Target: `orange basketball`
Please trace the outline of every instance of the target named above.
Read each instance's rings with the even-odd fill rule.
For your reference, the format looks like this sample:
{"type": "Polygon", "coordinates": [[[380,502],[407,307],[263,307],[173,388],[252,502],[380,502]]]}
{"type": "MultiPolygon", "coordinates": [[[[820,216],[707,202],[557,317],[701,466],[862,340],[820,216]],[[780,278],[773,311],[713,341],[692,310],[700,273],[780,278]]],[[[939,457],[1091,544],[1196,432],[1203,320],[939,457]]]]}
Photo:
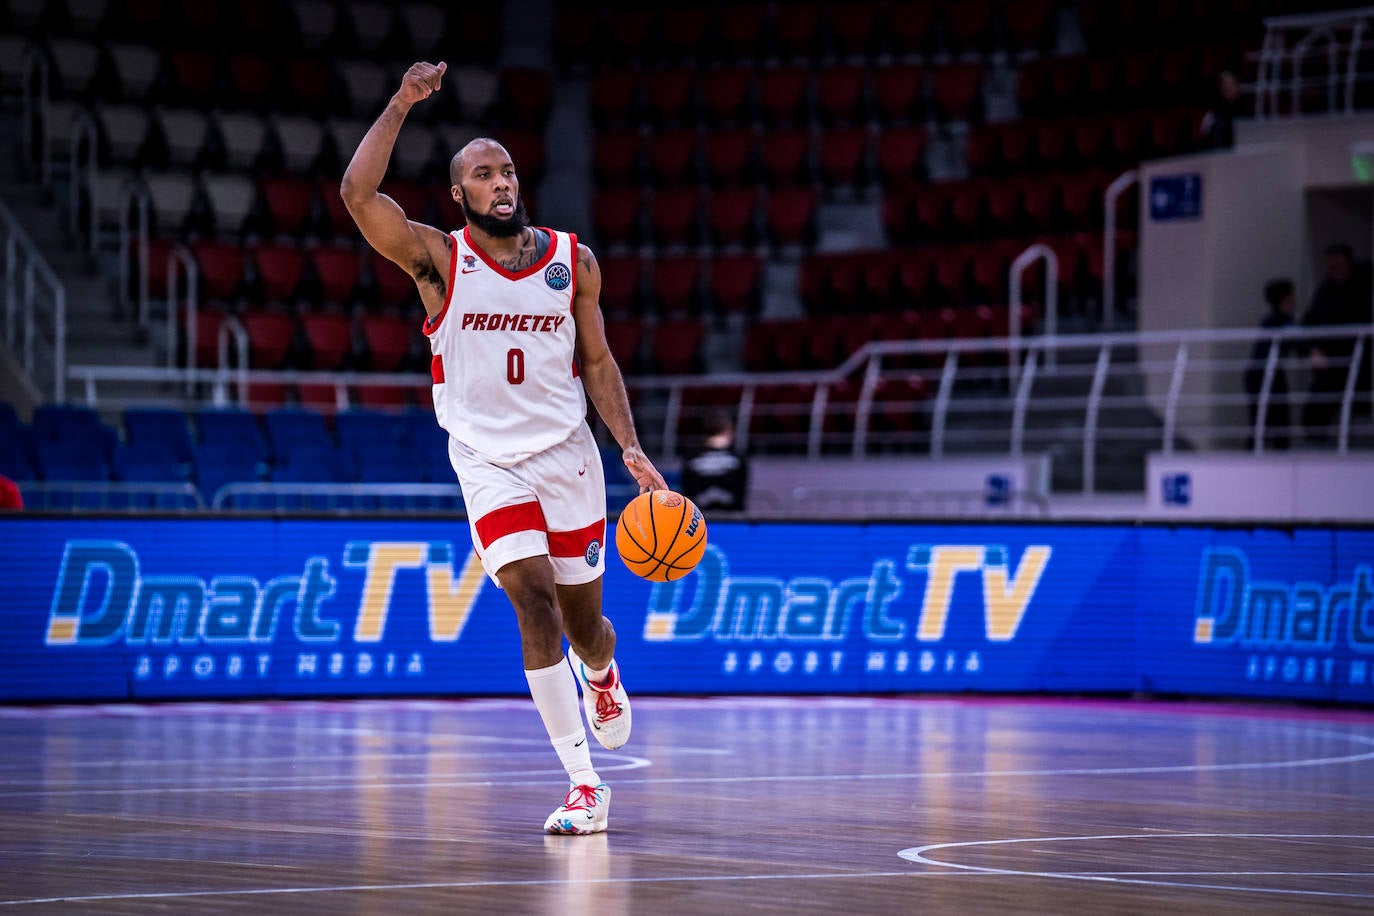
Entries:
{"type": "Polygon", "coordinates": [[[621,513],[616,529],[616,546],[621,559],[632,573],[645,579],[660,582],[679,579],[691,572],[702,558],[707,540],[705,521],[699,509],[684,495],[668,490],[655,490],[640,495],[631,501],[621,513]]]}

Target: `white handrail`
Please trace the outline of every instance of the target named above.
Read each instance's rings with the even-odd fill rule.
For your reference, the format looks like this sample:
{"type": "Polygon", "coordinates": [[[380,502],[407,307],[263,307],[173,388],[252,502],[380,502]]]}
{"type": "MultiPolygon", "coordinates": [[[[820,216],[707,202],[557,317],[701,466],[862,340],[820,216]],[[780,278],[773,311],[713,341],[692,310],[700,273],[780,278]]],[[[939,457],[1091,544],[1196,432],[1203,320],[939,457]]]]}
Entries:
{"type": "Polygon", "coordinates": [[[747,454],[750,424],[755,396],[755,386],[750,384],[743,387],[735,421],[736,446],[741,453],[747,454]]]}
{"type": "Polygon", "coordinates": [[[950,348],[943,365],[932,418],[931,456],[936,458],[943,457],[947,417],[957,370],[959,349],[950,348]]]}
{"type": "Polygon", "coordinates": [[[1096,476],[1096,447],[1099,412],[1110,364],[1111,348],[1103,345],[1099,350],[1085,412],[1082,465],[1083,469],[1083,494],[1092,496],[1095,492],[1096,476]]]}
{"type": "Polygon", "coordinates": [[[1342,454],[1347,454],[1351,413],[1354,392],[1365,347],[1365,338],[1361,337],[1356,340],[1346,378],[1340,412],[1340,417],[1338,435],[1338,451],[1342,454]]]}
{"type": "Polygon", "coordinates": [[[0,229],[5,235],[5,338],[12,345],[18,345],[21,364],[32,380],[40,368],[34,350],[38,336],[40,282],[48,297],[41,310],[52,315],[52,387],[46,390],[58,402],[64,400],[66,385],[66,316],[67,300],[65,287],[10,209],[0,200],[0,229]],[[19,284],[22,276],[22,291],[19,284]]]}
{"type": "MultiPolygon", "coordinates": [[[[248,370],[249,344],[247,333],[238,319],[230,315],[220,326],[217,343],[218,355],[218,368],[222,370],[229,368],[229,343],[232,338],[235,345],[237,375],[238,403],[243,404],[248,401],[248,384],[243,375],[248,370]]],[[[217,383],[214,388],[215,403],[220,406],[225,400],[224,385],[217,383]]]]}
{"type": "Polygon", "coordinates": [[[1308,48],[1318,40],[1326,38],[1330,71],[1328,77],[1328,111],[1335,111],[1335,89],[1337,44],[1335,34],[1327,26],[1318,26],[1300,39],[1294,46],[1290,53],[1292,72],[1291,92],[1292,110],[1296,113],[1301,112],[1301,92],[1302,84],[1301,67],[1308,48]]]}
{"type": "MultiPolygon", "coordinates": [[[[1009,368],[1015,385],[1019,350],[1019,342],[1022,336],[1021,322],[1022,294],[1022,274],[1036,259],[1043,259],[1046,264],[1044,337],[1052,341],[1055,337],[1057,329],[1058,293],[1058,276],[1059,268],[1057,256],[1051,247],[1043,243],[1033,243],[1020,253],[1011,263],[1009,281],[1010,293],[1009,336],[1011,340],[1009,347],[1009,368]]],[[[1047,352],[1047,368],[1055,367],[1054,350],[1047,352]]]]}
{"type": "Polygon", "coordinates": [[[1103,286],[1100,323],[1103,328],[1111,327],[1116,319],[1116,243],[1117,201],[1129,187],[1139,181],[1139,171],[1130,168],[1117,176],[1108,186],[1104,193],[1104,216],[1102,250],[1103,286]]]}
{"type": "Polygon", "coordinates": [[[821,381],[816,386],[813,394],[808,435],[807,452],[808,458],[815,460],[821,456],[824,424],[829,393],[829,382],[821,381]]]}
{"type": "Polygon", "coordinates": [[[1010,441],[1010,454],[1015,457],[1021,457],[1023,449],[1025,422],[1030,396],[1036,373],[1038,350],[1029,350],[1026,355],[1023,367],[1015,394],[1010,441]]]}
{"type": "MultiPolygon", "coordinates": [[[[173,247],[168,256],[167,272],[166,320],[167,359],[169,368],[175,368],[177,364],[178,345],[177,284],[179,264],[186,272],[186,304],[185,365],[191,369],[197,368],[196,361],[198,302],[198,269],[189,251],[184,245],[178,244],[173,247]]],[[[188,392],[194,390],[188,382],[188,392]]]]}
{"type": "Polygon", "coordinates": [[[859,398],[857,402],[854,423],[855,436],[852,446],[852,455],[857,458],[862,457],[865,452],[874,393],[880,378],[882,358],[881,354],[877,354],[868,362],[859,398]]]}
{"type": "Polygon", "coordinates": [[[95,187],[98,134],[95,122],[89,113],[79,110],[73,117],[74,128],[69,141],[69,180],[68,229],[78,239],[81,233],[80,220],[81,190],[85,191],[89,206],[87,251],[93,255],[98,249],[97,210],[95,199],[95,187]],[[84,142],[85,160],[80,158],[84,142]]]}
{"type": "Polygon", "coordinates": [[[1188,343],[1184,341],[1179,343],[1175,356],[1174,366],[1167,395],[1163,428],[1162,452],[1166,455],[1173,455],[1178,404],[1188,360],[1188,343]]]}
{"type": "Polygon", "coordinates": [[[1281,348],[1277,341],[1270,340],[1269,346],[1257,401],[1253,451],[1256,455],[1263,453],[1263,445],[1266,433],[1268,408],[1272,392],[1272,383],[1277,371],[1281,348]]]}

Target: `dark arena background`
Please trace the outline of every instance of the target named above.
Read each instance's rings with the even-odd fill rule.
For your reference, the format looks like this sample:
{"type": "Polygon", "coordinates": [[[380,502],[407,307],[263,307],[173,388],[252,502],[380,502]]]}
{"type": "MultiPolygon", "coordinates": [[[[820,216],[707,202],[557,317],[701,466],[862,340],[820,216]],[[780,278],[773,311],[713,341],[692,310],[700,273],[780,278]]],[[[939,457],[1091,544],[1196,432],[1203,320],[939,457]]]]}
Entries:
{"type": "Polygon", "coordinates": [[[1368,912],[1374,904],[1374,270],[1374,8],[1277,0],[898,0],[645,4],[533,0],[472,6],[362,0],[0,0],[0,909],[18,912],[641,913],[1368,912]],[[442,88],[407,115],[381,188],[413,219],[449,231],[464,223],[450,190],[449,158],[473,137],[494,136],[510,152],[533,223],[571,231],[597,254],[606,339],[624,375],[642,446],[667,479],[702,505],[709,545],[693,572],[671,583],[637,579],[615,554],[614,521],[638,490],[596,409],[588,412],[607,480],[604,604],[635,715],[630,744],[592,757],[615,797],[607,833],[546,836],[540,826],[568,783],[529,695],[512,604],[482,571],[433,401],[431,358],[415,284],[363,241],[339,194],[343,169],[413,61],[443,62],[442,88]],[[748,464],[739,505],[717,503],[730,483],[701,484],[729,451],[748,464]]]}

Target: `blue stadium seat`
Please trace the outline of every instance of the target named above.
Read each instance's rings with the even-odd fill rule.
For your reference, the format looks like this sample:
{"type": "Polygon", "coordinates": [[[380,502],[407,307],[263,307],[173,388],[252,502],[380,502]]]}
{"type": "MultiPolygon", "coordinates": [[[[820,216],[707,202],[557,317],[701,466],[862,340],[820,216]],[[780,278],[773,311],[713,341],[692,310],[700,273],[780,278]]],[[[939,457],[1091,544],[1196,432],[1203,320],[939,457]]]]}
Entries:
{"type": "Polygon", "coordinates": [[[129,444],[147,452],[162,451],[170,455],[174,462],[186,464],[192,461],[192,446],[186,414],[180,410],[160,408],[130,408],[125,410],[123,417],[125,433],[129,444]]]}
{"type": "Polygon", "coordinates": [[[186,465],[176,460],[165,440],[155,439],[150,443],[144,440],[115,448],[110,465],[112,474],[115,479],[131,483],[186,483],[186,465]]]}
{"type": "MultiPolygon", "coordinates": [[[[267,450],[256,416],[248,410],[237,408],[221,409],[203,409],[196,412],[195,421],[201,446],[240,452],[247,450],[258,463],[266,460],[267,450]]],[[[198,448],[195,457],[199,467],[204,452],[198,448]]]]}
{"type": "Polygon", "coordinates": [[[228,445],[198,445],[194,450],[195,481],[207,506],[211,505],[215,495],[222,486],[231,483],[261,483],[260,459],[249,444],[238,440],[227,440],[228,445]]]}
{"type": "Polygon", "coordinates": [[[94,409],[72,405],[46,404],[35,408],[33,426],[35,441],[41,444],[61,441],[93,443],[101,440],[101,422],[98,414],[94,409]]]}
{"type": "Polygon", "coordinates": [[[33,436],[31,427],[24,424],[18,424],[12,429],[0,432],[0,473],[16,481],[36,480],[38,476],[33,455],[33,436]]]}
{"type": "Polygon", "coordinates": [[[293,483],[347,483],[352,481],[354,476],[348,462],[340,452],[334,449],[300,445],[286,453],[287,461],[272,467],[271,476],[272,482],[293,483]]]}
{"type": "Polygon", "coordinates": [[[295,408],[286,408],[265,413],[264,420],[270,447],[275,460],[279,463],[294,450],[303,448],[308,450],[323,447],[332,447],[332,439],[325,424],[323,415],[317,412],[295,408]]]}
{"type": "Polygon", "coordinates": [[[40,441],[36,446],[39,473],[45,481],[109,481],[109,471],[105,461],[102,448],[99,444],[79,443],[68,441],[40,441]]]}

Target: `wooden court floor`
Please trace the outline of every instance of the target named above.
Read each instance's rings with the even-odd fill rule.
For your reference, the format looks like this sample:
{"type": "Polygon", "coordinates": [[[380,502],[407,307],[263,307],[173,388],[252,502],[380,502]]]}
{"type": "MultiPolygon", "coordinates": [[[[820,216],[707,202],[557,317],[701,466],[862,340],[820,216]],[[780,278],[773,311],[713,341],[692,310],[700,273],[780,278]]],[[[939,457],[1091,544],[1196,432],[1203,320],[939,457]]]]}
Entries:
{"type": "Polygon", "coordinates": [[[593,837],[545,837],[539,828],[566,785],[529,701],[388,701],[0,707],[0,911],[70,913],[547,913],[568,914],[899,913],[1366,912],[1374,910],[1374,713],[1271,705],[994,698],[637,699],[633,739],[624,752],[593,755],[614,793],[609,833],[593,837]]]}

